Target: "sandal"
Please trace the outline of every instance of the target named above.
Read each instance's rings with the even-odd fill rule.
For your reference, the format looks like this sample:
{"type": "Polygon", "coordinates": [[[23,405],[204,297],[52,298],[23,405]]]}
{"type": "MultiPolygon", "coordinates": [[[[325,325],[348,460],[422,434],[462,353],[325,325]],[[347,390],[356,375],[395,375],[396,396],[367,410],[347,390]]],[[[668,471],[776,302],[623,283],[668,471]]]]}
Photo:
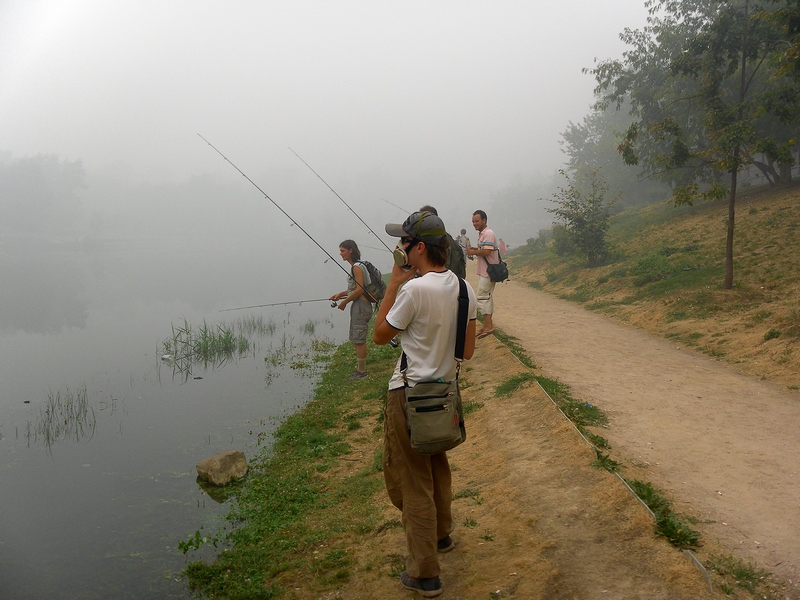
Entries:
{"type": "Polygon", "coordinates": [[[484,330],[477,334],[477,339],[482,339],[491,335],[494,333],[494,330],[484,330]]]}

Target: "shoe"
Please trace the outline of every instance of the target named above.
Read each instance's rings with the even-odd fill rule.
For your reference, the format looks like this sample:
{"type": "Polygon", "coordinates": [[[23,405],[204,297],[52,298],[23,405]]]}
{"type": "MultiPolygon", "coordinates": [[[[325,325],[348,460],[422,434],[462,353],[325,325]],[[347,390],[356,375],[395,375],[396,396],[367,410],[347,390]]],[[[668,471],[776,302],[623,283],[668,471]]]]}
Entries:
{"type": "Polygon", "coordinates": [[[364,378],[368,376],[368,372],[364,372],[354,371],[348,379],[349,380],[354,380],[364,378]]]}
{"type": "Polygon", "coordinates": [[[400,581],[403,587],[409,590],[415,591],[424,597],[430,598],[438,596],[443,592],[440,577],[428,578],[413,578],[405,571],[401,573],[400,581]]]}
{"type": "Polygon", "coordinates": [[[396,348],[399,346],[399,342],[398,341],[397,336],[396,336],[390,340],[389,343],[392,347],[396,348]]]}
{"type": "Polygon", "coordinates": [[[454,549],[455,545],[451,537],[449,535],[442,539],[437,542],[437,548],[438,552],[442,553],[446,553],[454,549]]]}

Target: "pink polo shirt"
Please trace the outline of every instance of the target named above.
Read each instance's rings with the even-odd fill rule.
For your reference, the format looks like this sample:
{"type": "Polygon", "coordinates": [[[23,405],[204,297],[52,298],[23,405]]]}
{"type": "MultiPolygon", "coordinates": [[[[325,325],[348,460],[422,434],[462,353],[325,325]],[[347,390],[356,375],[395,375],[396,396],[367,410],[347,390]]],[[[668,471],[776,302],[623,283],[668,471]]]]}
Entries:
{"type": "MultiPolygon", "coordinates": [[[[477,245],[478,249],[484,249],[488,247],[497,250],[497,241],[494,233],[488,226],[479,233],[477,245]]],[[[492,252],[488,257],[476,257],[476,272],[478,276],[488,277],[487,268],[487,261],[491,264],[499,264],[499,257],[497,252],[492,252]]]]}

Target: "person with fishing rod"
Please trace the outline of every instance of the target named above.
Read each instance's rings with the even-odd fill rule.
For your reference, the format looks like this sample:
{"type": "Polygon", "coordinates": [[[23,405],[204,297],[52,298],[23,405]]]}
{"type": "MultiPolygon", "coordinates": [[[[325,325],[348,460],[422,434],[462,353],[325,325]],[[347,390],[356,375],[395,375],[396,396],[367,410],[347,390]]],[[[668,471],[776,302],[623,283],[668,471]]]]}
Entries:
{"type": "MultiPolygon", "coordinates": [[[[388,383],[384,423],[383,470],[387,492],[392,503],[401,510],[408,551],[405,570],[400,577],[401,585],[427,598],[442,594],[438,554],[452,550],[455,545],[450,535],[454,527],[451,511],[451,474],[446,451],[439,448],[426,452],[415,446],[410,430],[407,395],[421,399],[432,384],[456,387],[461,359],[470,359],[474,354],[477,311],[477,299],[472,287],[446,267],[450,242],[442,219],[430,212],[422,211],[411,214],[403,224],[387,224],[385,229],[389,235],[400,238],[393,254],[395,262],[387,288],[376,317],[372,341],[379,345],[387,344],[401,331],[403,352],[388,383]]],[[[447,408],[442,405],[437,409],[446,411],[448,422],[458,427],[460,399],[451,411],[448,392],[447,408]]],[[[434,414],[430,407],[424,414],[434,414]]]]}
{"type": "Polygon", "coordinates": [[[351,304],[350,317],[349,339],[354,345],[357,361],[357,367],[349,379],[359,379],[367,376],[366,364],[367,350],[366,342],[369,323],[373,313],[372,306],[365,290],[370,283],[369,278],[369,273],[361,261],[361,253],[355,241],[347,239],[339,244],[339,253],[343,261],[350,264],[351,272],[347,280],[347,290],[336,293],[329,298],[333,302],[338,302],[338,308],[344,312],[347,305],[351,304]]]}

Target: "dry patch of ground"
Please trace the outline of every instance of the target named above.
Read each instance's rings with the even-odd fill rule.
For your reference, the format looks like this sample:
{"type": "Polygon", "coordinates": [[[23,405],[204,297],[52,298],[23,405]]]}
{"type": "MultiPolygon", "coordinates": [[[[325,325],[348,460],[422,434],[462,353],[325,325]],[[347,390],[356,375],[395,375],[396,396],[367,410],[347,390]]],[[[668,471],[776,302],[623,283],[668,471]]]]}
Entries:
{"type": "MultiPolygon", "coordinates": [[[[505,396],[498,396],[495,388],[512,376],[530,371],[493,337],[482,340],[463,377],[465,402],[480,402],[484,406],[467,417],[468,441],[449,453],[453,469],[454,513],[458,526],[453,535],[457,549],[441,557],[444,599],[482,599],[517,598],[529,600],[588,599],[697,599],[723,597],[709,592],[706,581],[685,556],[654,534],[652,517],[616,476],[590,466],[595,454],[534,381],[505,396]]],[[[367,535],[352,537],[347,552],[350,563],[350,580],[325,593],[306,581],[281,581],[290,598],[404,599],[414,596],[400,587],[397,576],[403,568],[405,542],[398,516],[382,489],[372,497],[383,512],[383,524],[367,535]]],[[[331,476],[340,477],[359,472],[373,458],[382,438],[375,417],[351,439],[354,450],[331,476]]],[[[319,557],[324,557],[327,548],[318,548],[319,557]]]]}
{"type": "Polygon", "coordinates": [[[770,598],[800,598],[800,502],[800,447],[797,443],[797,424],[800,420],[800,404],[797,392],[739,372],[724,363],[607,318],[513,280],[495,291],[495,325],[515,337],[547,377],[557,378],[571,387],[574,396],[601,408],[609,419],[608,427],[597,431],[610,442],[612,458],[622,464],[624,477],[648,480],[666,495],[678,512],[693,517],[704,541],[700,553],[705,561],[720,553],[754,564],[777,577],[770,598]]]}

